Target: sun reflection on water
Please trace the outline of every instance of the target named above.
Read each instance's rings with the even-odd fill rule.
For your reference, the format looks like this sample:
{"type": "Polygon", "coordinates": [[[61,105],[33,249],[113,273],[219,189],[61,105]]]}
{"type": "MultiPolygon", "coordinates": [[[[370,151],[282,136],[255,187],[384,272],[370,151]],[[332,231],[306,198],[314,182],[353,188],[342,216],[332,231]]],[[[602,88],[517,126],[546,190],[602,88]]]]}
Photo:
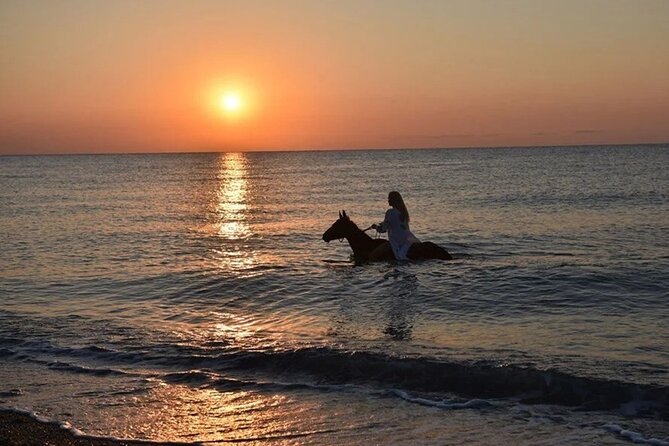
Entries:
{"type": "Polygon", "coordinates": [[[255,444],[260,439],[280,441],[284,438],[294,437],[306,430],[294,416],[295,412],[314,411],[314,407],[298,403],[286,395],[240,390],[245,383],[212,375],[212,382],[200,387],[189,385],[160,383],[154,386],[146,396],[139,398],[129,404],[131,408],[125,415],[109,421],[115,426],[113,433],[121,437],[149,438],[160,441],[191,441],[195,440],[205,442],[255,444]],[[140,411],[144,416],[132,416],[140,411]]]}
{"type": "Polygon", "coordinates": [[[218,231],[220,235],[228,239],[242,239],[251,235],[247,219],[248,206],[246,201],[248,188],[247,179],[247,161],[244,153],[224,153],[219,159],[219,169],[217,177],[219,181],[219,187],[217,193],[217,205],[216,209],[219,219],[218,231]]]}
{"type": "Polygon", "coordinates": [[[249,239],[253,235],[250,225],[249,207],[250,189],[248,178],[248,162],[246,156],[242,153],[224,153],[219,157],[217,177],[218,183],[215,196],[214,211],[216,218],[216,232],[219,237],[220,242],[213,250],[220,267],[237,274],[250,270],[258,264],[257,255],[250,245],[249,239]]]}

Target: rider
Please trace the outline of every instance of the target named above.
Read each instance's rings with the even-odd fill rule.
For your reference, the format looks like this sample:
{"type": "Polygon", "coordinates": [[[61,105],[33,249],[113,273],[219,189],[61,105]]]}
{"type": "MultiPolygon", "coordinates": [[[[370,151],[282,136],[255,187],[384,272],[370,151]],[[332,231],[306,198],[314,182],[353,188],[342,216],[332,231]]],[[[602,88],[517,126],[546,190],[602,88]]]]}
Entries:
{"type": "MultiPolygon", "coordinates": [[[[414,235],[410,230],[409,225],[410,218],[409,213],[399,192],[393,191],[388,194],[388,204],[392,207],[386,211],[384,222],[372,225],[373,228],[382,233],[388,232],[388,236],[393,255],[398,260],[408,260],[407,255],[412,244],[420,241],[414,235]]],[[[373,256],[383,257],[383,253],[374,251],[373,256]]],[[[384,244],[376,250],[379,251],[383,249],[384,244]]]]}

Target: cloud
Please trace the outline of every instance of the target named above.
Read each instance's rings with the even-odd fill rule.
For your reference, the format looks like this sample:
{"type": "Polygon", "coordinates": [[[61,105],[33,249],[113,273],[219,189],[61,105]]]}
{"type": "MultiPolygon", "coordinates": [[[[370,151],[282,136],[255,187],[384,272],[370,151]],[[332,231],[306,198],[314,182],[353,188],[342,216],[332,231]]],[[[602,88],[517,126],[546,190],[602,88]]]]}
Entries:
{"type": "Polygon", "coordinates": [[[601,133],[602,131],[603,130],[595,129],[586,129],[584,130],[577,130],[573,132],[576,134],[590,134],[601,133]]]}
{"type": "Polygon", "coordinates": [[[500,133],[496,133],[474,134],[463,134],[465,133],[460,134],[456,133],[457,134],[449,134],[429,135],[423,136],[426,138],[442,139],[453,138],[466,138],[487,137],[496,137],[501,135],[500,133]]]}
{"type": "Polygon", "coordinates": [[[476,136],[477,135],[469,134],[442,134],[438,135],[434,135],[430,136],[432,138],[468,138],[476,136]]]}

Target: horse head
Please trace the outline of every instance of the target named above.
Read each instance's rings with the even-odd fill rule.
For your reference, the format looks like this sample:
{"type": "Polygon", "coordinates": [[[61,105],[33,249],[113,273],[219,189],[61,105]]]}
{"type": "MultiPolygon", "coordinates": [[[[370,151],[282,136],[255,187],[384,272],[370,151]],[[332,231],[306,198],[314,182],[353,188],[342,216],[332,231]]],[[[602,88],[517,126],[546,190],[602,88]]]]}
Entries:
{"type": "Polygon", "coordinates": [[[339,217],[323,235],[322,237],[325,242],[337,239],[344,239],[354,231],[358,227],[355,223],[351,221],[345,211],[339,211],[339,217]]]}

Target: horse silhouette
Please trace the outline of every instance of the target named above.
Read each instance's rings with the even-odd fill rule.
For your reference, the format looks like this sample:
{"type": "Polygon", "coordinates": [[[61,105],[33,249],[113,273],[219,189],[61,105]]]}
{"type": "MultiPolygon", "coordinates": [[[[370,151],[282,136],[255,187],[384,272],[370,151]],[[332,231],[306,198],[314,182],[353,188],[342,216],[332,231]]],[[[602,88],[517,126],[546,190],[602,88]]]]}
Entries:
{"type": "MultiPolygon", "coordinates": [[[[372,253],[382,244],[389,244],[388,240],[370,237],[351,220],[345,211],[340,211],[339,217],[323,235],[322,237],[325,242],[329,242],[337,239],[346,239],[353,251],[355,262],[376,261],[390,261],[395,260],[391,249],[381,250],[386,255],[378,256],[372,253]]],[[[412,260],[436,259],[447,260],[452,259],[452,256],[444,249],[432,242],[417,242],[412,245],[407,253],[407,257],[412,260]]]]}

